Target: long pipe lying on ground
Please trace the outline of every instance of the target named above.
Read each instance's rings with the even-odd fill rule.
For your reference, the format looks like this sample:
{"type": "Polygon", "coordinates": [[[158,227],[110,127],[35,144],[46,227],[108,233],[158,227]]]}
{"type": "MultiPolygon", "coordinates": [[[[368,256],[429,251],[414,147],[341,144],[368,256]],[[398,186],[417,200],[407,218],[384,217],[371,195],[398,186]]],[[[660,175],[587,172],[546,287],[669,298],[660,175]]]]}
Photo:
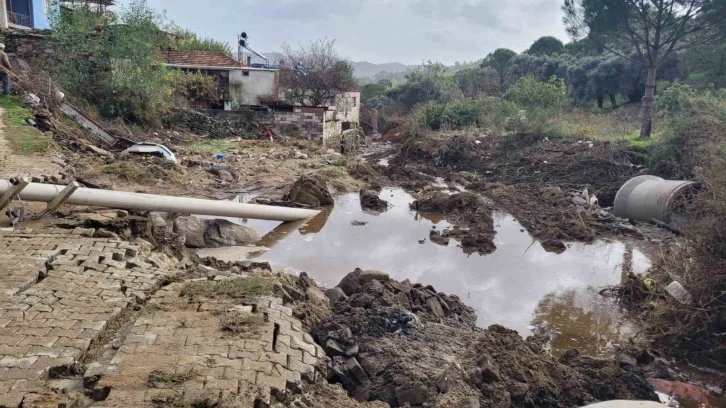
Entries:
{"type": "MultiPolygon", "coordinates": [[[[280,221],[285,222],[303,220],[316,216],[320,211],[314,210],[240,203],[229,201],[217,201],[211,200],[157,195],[97,189],[79,188],[63,203],[71,205],[86,205],[120,209],[158,211],[182,214],[189,214],[280,221]]],[[[20,192],[19,199],[27,201],[51,202],[66,186],[46,184],[31,183],[20,192]]],[[[0,196],[9,190],[13,185],[8,181],[0,178],[0,196]]]]}

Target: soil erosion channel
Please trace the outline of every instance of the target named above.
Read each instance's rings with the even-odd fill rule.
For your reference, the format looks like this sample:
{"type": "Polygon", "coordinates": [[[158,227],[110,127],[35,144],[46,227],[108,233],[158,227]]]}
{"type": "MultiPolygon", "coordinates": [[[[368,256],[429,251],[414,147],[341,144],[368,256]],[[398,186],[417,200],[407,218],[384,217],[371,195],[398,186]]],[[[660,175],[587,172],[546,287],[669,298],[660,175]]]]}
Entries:
{"type": "MultiPolygon", "coordinates": [[[[626,246],[620,242],[568,243],[568,250],[561,254],[547,252],[508,214],[494,213],[497,251],[489,255],[467,254],[452,239],[448,246],[437,245],[428,239],[431,228],[442,230],[450,225],[440,217],[417,214],[408,207],[414,198],[401,189],[384,189],[380,197],[393,204],[389,210],[380,214],[362,211],[358,194],[341,195],[337,198],[334,206],[298,229],[276,228],[280,223],[251,220],[231,220],[253,228],[264,237],[262,243],[269,250],[253,254],[257,259],[270,262],[272,266],[292,273],[306,271],[323,286],[334,287],[348,273],[356,268],[380,270],[390,274],[394,279],[431,284],[439,291],[456,295],[476,310],[480,328],[497,323],[516,330],[523,335],[544,332],[553,335],[552,350],[556,356],[572,348],[578,348],[583,354],[602,355],[636,331],[619,312],[617,306],[597,294],[598,288],[620,282],[626,246]]],[[[201,255],[212,255],[224,261],[243,260],[250,252],[244,248],[232,247],[202,251],[201,255]]],[[[633,270],[638,274],[650,267],[647,257],[636,249],[633,253],[633,270]]]]}

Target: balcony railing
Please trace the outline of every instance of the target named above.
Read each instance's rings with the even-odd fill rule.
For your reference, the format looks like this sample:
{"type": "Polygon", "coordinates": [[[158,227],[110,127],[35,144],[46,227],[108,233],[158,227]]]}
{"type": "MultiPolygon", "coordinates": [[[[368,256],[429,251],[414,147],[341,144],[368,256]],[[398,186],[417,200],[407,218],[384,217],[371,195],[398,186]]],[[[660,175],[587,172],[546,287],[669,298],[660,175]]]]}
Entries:
{"type": "Polygon", "coordinates": [[[26,27],[32,27],[31,18],[30,16],[12,12],[8,11],[7,14],[8,19],[8,23],[26,27]]]}

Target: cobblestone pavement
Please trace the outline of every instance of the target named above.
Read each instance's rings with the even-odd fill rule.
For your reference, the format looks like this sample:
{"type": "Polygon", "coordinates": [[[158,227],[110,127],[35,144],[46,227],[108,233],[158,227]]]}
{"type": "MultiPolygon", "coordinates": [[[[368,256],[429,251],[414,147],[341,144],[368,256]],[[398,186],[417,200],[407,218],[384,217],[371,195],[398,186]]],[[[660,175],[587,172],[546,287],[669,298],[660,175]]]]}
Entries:
{"type": "Polygon", "coordinates": [[[313,380],[316,372],[314,367],[324,352],[303,329],[300,321],[292,317],[292,310],[284,306],[279,298],[263,297],[251,304],[235,304],[232,300],[208,299],[191,303],[179,294],[186,282],[170,284],[158,292],[151,298],[147,307],[148,312],[135,322],[131,331],[108,367],[90,367],[85,378],[101,375],[95,389],[111,389],[108,398],[94,406],[105,407],[150,407],[176,400],[191,404],[204,400],[224,401],[224,406],[247,408],[258,407],[259,402],[270,403],[271,393],[277,390],[284,392],[288,381],[298,382],[302,379],[313,380]],[[223,330],[221,321],[232,316],[253,322],[249,330],[242,333],[234,333],[223,330]],[[168,382],[150,382],[149,377],[153,371],[169,378],[168,382]]]}
{"type": "Polygon", "coordinates": [[[136,297],[143,296],[177,271],[160,269],[140,259],[141,246],[108,239],[92,238],[93,230],[65,230],[53,229],[7,233],[0,232],[0,407],[31,407],[33,396],[47,391],[45,382],[57,372],[66,372],[84,357],[92,343],[126,308],[135,303],[136,297]]]}

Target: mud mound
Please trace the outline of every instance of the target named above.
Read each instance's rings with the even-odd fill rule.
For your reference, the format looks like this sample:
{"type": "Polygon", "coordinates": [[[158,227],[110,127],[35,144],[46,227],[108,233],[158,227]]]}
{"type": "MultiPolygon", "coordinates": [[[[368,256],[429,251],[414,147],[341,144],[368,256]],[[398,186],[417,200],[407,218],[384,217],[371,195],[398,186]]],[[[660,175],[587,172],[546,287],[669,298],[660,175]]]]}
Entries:
{"type": "Polygon", "coordinates": [[[295,204],[299,204],[315,208],[327,205],[333,205],[334,201],[327,187],[326,183],[322,178],[315,176],[301,176],[290,188],[283,199],[295,204]]]}
{"type": "Polygon", "coordinates": [[[489,137],[479,139],[459,135],[444,141],[423,140],[410,143],[403,148],[401,155],[395,162],[400,163],[411,161],[459,171],[476,173],[484,177],[484,181],[509,184],[522,183],[546,183],[562,187],[583,188],[589,186],[605,206],[611,205],[621,184],[643,169],[644,156],[625,143],[577,141],[573,139],[549,140],[543,137],[530,135],[489,137]]]}
{"type": "Polygon", "coordinates": [[[560,361],[545,353],[535,340],[524,340],[515,332],[496,326],[483,330],[475,328],[475,316],[472,310],[460,302],[457,297],[437,294],[433,288],[392,280],[381,272],[356,270],[343,279],[335,291],[332,314],[313,327],[313,335],[332,360],[328,374],[329,381],[341,384],[358,401],[382,401],[393,407],[412,406],[449,407],[511,406],[516,407],[576,407],[600,400],[618,399],[657,399],[642,373],[625,364],[582,357],[574,350],[560,361]]]}
{"type": "Polygon", "coordinates": [[[447,229],[441,232],[432,230],[430,236],[432,242],[442,245],[448,245],[450,239],[456,239],[466,251],[488,254],[495,251],[496,247],[493,241],[496,234],[491,209],[481,196],[471,193],[459,193],[451,195],[439,192],[430,197],[415,201],[411,205],[412,209],[425,214],[443,214],[450,223],[455,224],[454,228],[447,229]]]}
{"type": "Polygon", "coordinates": [[[374,211],[379,212],[383,212],[388,210],[389,203],[379,197],[378,193],[370,190],[364,189],[360,191],[360,196],[361,208],[364,210],[374,211]]]}

